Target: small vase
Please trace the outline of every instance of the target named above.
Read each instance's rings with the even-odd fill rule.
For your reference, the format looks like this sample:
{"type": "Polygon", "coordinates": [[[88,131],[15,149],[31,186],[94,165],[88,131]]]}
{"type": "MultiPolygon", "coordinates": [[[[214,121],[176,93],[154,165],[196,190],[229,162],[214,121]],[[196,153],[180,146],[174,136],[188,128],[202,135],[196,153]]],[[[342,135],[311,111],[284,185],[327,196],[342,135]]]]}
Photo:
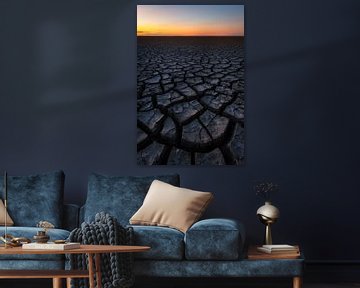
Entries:
{"type": "Polygon", "coordinates": [[[279,209],[273,205],[272,205],[270,201],[266,201],[265,204],[266,205],[261,206],[257,211],[257,215],[259,215],[259,214],[264,216],[267,218],[274,219],[276,222],[276,219],[278,219],[280,215],[279,209]]]}
{"type": "Polygon", "coordinates": [[[50,238],[46,233],[46,231],[38,231],[36,235],[33,236],[33,240],[34,239],[36,243],[47,243],[50,238]]]}
{"type": "Polygon", "coordinates": [[[267,201],[266,200],[265,205],[264,205],[260,207],[257,211],[257,214],[261,222],[265,225],[266,225],[265,231],[264,242],[266,245],[271,245],[272,243],[271,224],[275,223],[278,218],[280,217],[280,213],[278,208],[272,205],[271,202],[267,201]]]}

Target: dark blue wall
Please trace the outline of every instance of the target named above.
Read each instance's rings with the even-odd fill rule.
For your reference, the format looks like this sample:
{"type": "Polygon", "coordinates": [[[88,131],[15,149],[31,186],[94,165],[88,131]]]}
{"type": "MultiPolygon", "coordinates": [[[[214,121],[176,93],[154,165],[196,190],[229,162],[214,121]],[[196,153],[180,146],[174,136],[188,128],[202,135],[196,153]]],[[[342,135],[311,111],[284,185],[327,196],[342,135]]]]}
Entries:
{"type": "MultiPolygon", "coordinates": [[[[246,224],[250,243],[261,242],[263,229],[255,214],[262,201],[253,194],[252,185],[254,180],[266,178],[280,184],[280,191],[273,199],[283,216],[274,227],[275,242],[301,244],[309,260],[360,260],[360,250],[356,248],[360,237],[357,210],[360,203],[359,170],[360,154],[359,149],[360,71],[360,0],[336,0],[251,0],[245,2],[246,33],[246,164],[241,167],[137,167],[136,162],[136,4],[194,4],[194,1],[154,1],[114,0],[98,1],[0,0],[0,171],[7,169],[11,175],[22,175],[61,168],[66,172],[66,201],[81,204],[86,198],[87,175],[93,171],[118,175],[151,175],[165,173],[180,173],[184,187],[215,192],[215,200],[206,215],[238,218],[246,224]]],[[[197,4],[219,4],[225,1],[197,0],[197,4]]],[[[226,4],[237,4],[242,2],[228,0],[226,4]]]]}

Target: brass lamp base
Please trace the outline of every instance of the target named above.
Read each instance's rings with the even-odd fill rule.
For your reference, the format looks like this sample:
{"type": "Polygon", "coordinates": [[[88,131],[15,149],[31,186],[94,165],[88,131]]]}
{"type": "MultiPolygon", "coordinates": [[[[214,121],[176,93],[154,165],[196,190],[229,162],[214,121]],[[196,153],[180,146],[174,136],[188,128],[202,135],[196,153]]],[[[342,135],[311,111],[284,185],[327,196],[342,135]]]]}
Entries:
{"type": "Polygon", "coordinates": [[[269,222],[267,225],[266,223],[265,230],[265,236],[264,243],[267,245],[272,245],[272,238],[271,229],[271,225],[269,222]]]}

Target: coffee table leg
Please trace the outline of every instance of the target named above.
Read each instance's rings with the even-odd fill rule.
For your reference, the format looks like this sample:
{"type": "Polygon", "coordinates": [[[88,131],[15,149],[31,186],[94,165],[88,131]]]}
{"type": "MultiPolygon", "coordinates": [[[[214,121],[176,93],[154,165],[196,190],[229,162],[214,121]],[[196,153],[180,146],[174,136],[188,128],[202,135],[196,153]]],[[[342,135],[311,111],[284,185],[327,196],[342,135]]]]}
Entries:
{"type": "Polygon", "coordinates": [[[95,262],[96,276],[97,284],[97,288],[102,288],[101,270],[101,255],[97,253],[95,256],[95,262]]]}
{"type": "Polygon", "coordinates": [[[302,282],[302,278],[297,276],[298,277],[293,277],[293,288],[301,288],[302,284],[301,286],[302,282]]]}
{"type": "Polygon", "coordinates": [[[60,278],[53,278],[53,288],[62,288],[62,279],[60,278]]]}
{"type": "Polygon", "coordinates": [[[93,258],[94,254],[90,253],[88,253],[88,263],[89,279],[89,288],[95,288],[94,277],[94,265],[93,258]]]}
{"type": "Polygon", "coordinates": [[[66,278],[66,284],[67,286],[65,287],[70,288],[71,288],[71,278],[66,278]]]}

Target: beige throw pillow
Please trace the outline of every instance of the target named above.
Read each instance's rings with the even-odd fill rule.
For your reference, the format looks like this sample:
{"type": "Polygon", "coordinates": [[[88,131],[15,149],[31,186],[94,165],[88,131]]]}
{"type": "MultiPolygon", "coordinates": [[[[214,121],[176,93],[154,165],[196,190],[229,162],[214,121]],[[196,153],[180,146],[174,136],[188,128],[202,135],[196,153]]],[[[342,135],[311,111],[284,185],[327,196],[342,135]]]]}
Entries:
{"type": "Polygon", "coordinates": [[[165,226],[177,229],[185,233],[189,227],[199,219],[214,196],[209,192],[201,192],[183,188],[176,187],[158,180],[154,180],[151,185],[142,205],[136,213],[130,218],[130,224],[137,225],[165,226]]]}
{"type": "MultiPolygon", "coordinates": [[[[4,226],[5,224],[5,208],[4,204],[2,200],[0,200],[0,226],[4,226]]],[[[7,225],[10,226],[14,225],[14,223],[12,219],[11,218],[7,212],[7,225]]]]}

